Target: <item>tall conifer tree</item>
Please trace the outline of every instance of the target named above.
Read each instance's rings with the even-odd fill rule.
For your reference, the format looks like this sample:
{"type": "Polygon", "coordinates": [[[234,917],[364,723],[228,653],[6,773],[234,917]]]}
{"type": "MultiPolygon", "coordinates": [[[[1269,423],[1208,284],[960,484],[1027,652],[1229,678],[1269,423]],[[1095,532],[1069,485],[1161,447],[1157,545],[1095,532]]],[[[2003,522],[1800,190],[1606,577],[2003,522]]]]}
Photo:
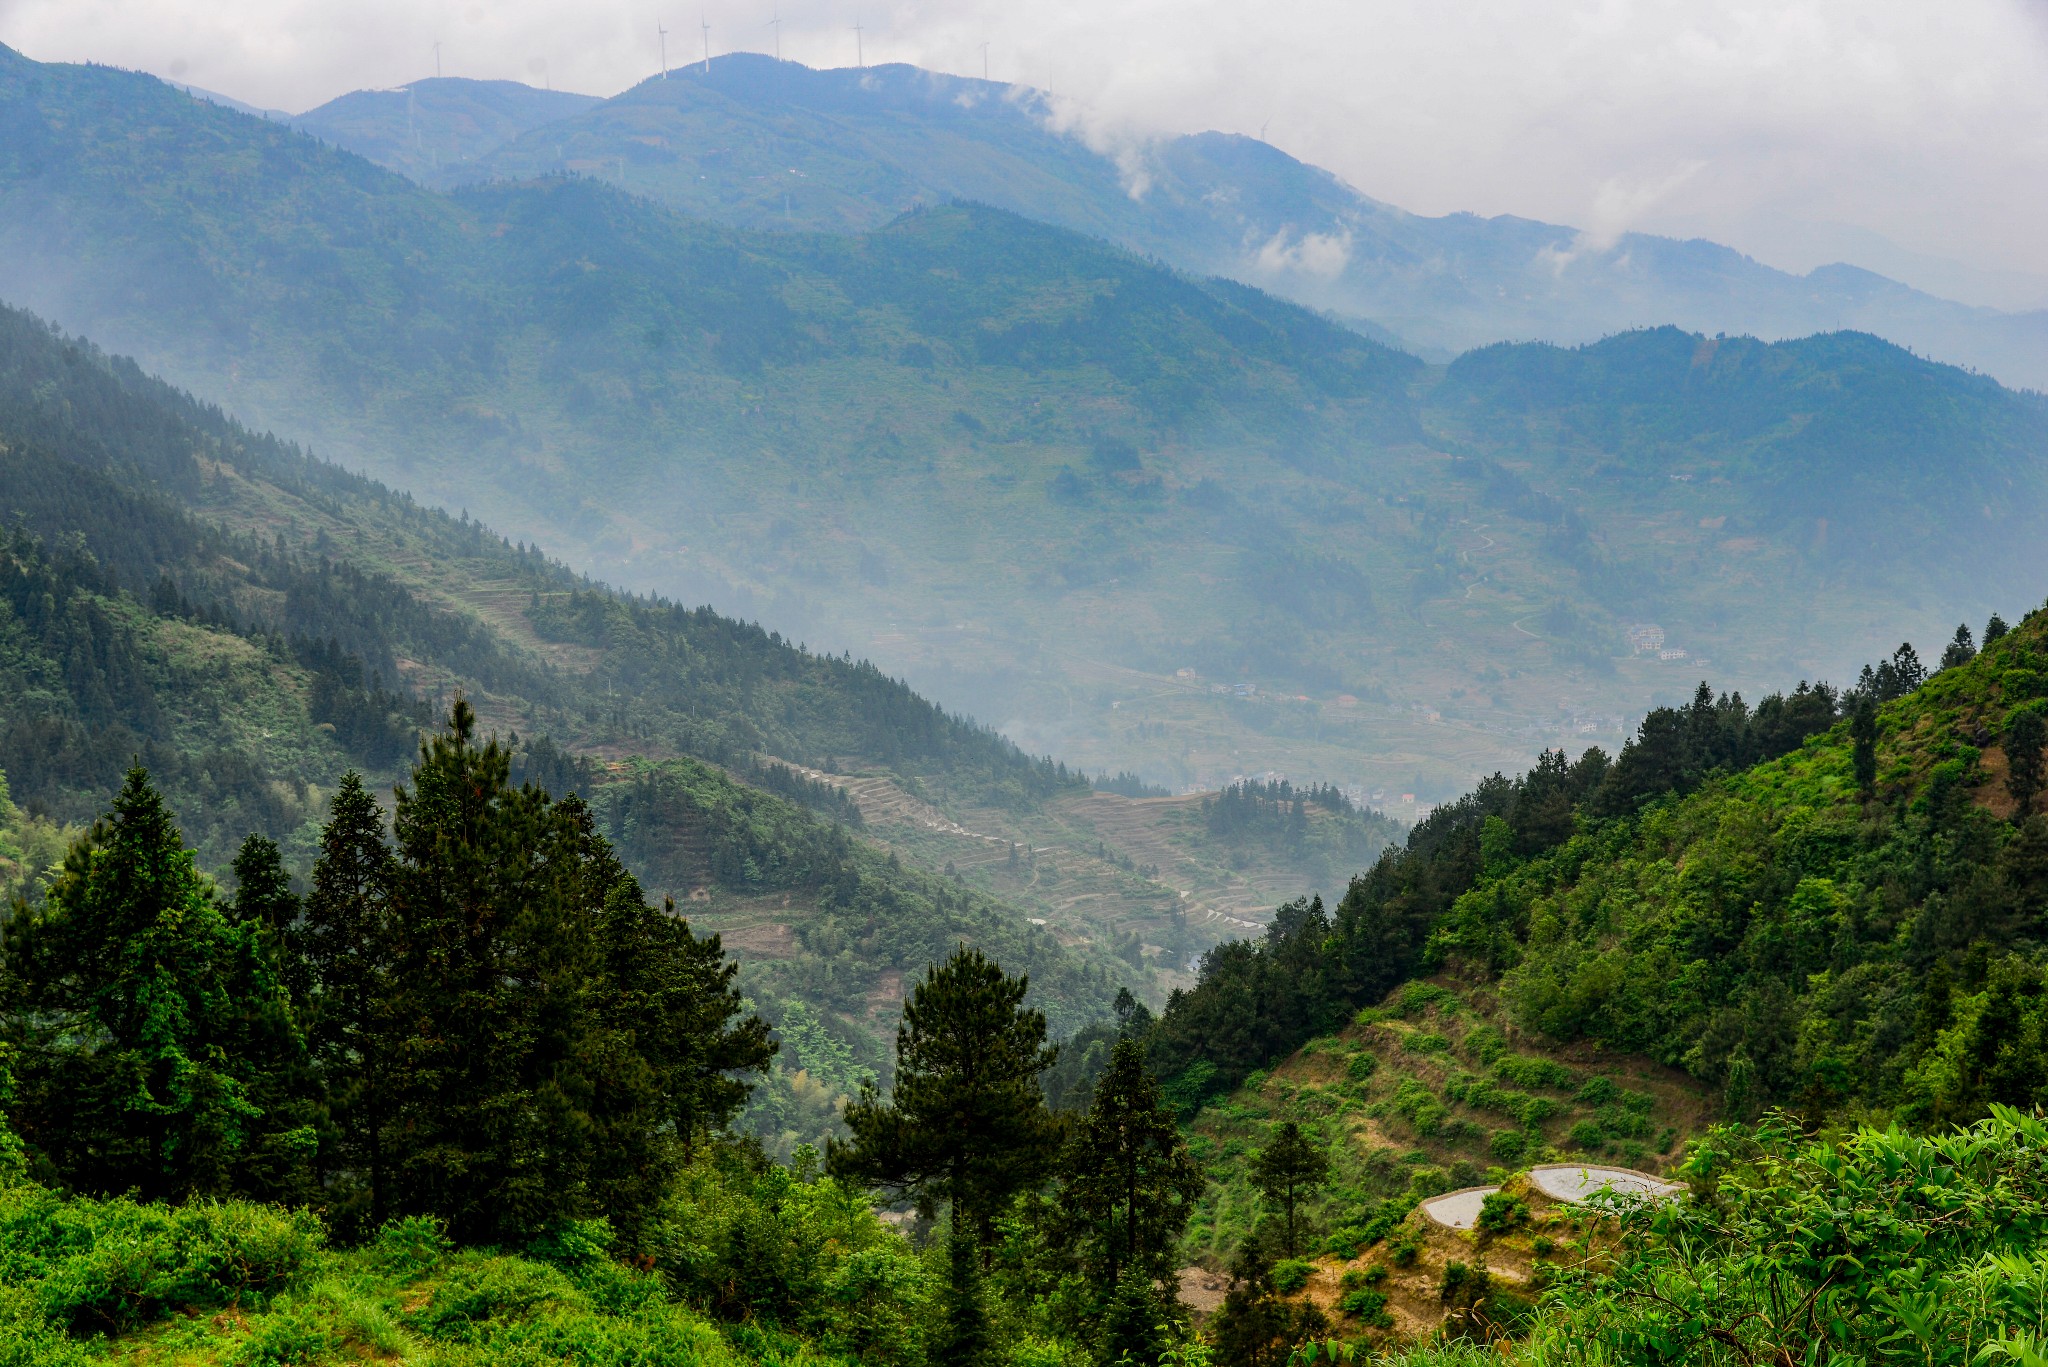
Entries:
{"type": "Polygon", "coordinates": [[[961,946],[945,964],[932,966],[906,1003],[897,1039],[897,1071],[892,1097],[885,1103],[871,1085],[844,1112],[852,1142],[828,1144],[828,1167],[837,1176],[910,1194],[929,1218],[942,1204],[951,1208],[949,1316],[937,1358],[945,1364],[973,1364],[985,1359],[987,1348],[976,1252],[990,1248],[993,1220],[1022,1192],[1045,1180],[1057,1151],[1057,1127],[1045,1104],[1038,1076],[1055,1061],[1042,1013],[1022,1007],[1028,981],[1008,977],[979,951],[961,946]]]}
{"type": "Polygon", "coordinates": [[[2016,709],[2007,720],[2004,737],[2004,749],[2008,770],[2006,786],[2015,804],[2014,821],[2023,823],[2032,810],[2035,799],[2043,787],[2043,746],[2048,743],[2048,728],[2038,707],[2029,706],[2016,709]]]}
{"type": "Polygon", "coordinates": [[[303,1039],[277,969],[270,931],[257,920],[236,924],[216,904],[168,810],[140,767],[132,770],[108,814],[72,849],[41,907],[20,912],[6,927],[0,1010],[18,1053],[15,1119],[42,1172],[74,1188],[168,1200],[239,1193],[276,1198],[303,1191],[313,1138],[302,1096],[293,1095],[304,1057],[303,1039]]]}
{"type": "Polygon", "coordinates": [[[390,1213],[386,1134],[392,1119],[394,1047],[399,1030],[388,1014],[393,1005],[392,969],[398,950],[387,902],[394,866],[379,807],[355,771],[348,771],[333,796],[298,940],[314,984],[309,1001],[309,1031],[316,1061],[341,1138],[337,1162],[350,1184],[364,1188],[372,1229],[390,1213]]]}
{"type": "Polygon", "coordinates": [[[897,1039],[897,1070],[893,1094],[886,1103],[871,1087],[845,1111],[852,1142],[831,1145],[827,1164],[837,1174],[910,1194],[928,1215],[945,1205],[978,1236],[987,1233],[994,1219],[1017,1193],[1042,1181],[1052,1166],[1056,1129],[1037,1080],[1054,1059],[1042,1013],[1022,1006],[1029,980],[1009,977],[978,950],[962,946],[945,964],[933,965],[906,1003],[897,1039]]]}
{"type": "Polygon", "coordinates": [[[1128,1268],[1150,1281],[1164,1281],[1172,1275],[1174,1249],[1205,1183],[1145,1062],[1142,1046],[1126,1038],[1115,1045],[1108,1068],[1097,1083],[1091,1108],[1079,1121],[1064,1153],[1060,1205],[1067,1229],[1081,1244],[1084,1268],[1096,1284],[1110,1288],[1128,1268]]]}

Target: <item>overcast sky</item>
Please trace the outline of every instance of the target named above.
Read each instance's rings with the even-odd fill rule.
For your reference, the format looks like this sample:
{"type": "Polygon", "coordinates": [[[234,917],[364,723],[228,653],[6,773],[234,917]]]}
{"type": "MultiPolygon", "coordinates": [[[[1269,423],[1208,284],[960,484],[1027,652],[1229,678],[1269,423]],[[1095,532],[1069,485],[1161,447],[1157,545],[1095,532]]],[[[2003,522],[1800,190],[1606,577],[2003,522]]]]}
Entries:
{"type": "MultiPolygon", "coordinates": [[[[1790,270],[1845,258],[1978,303],[2048,304],[2048,0],[1284,0],[900,0],[885,5],[796,0],[781,5],[783,55],[820,67],[853,63],[858,21],[867,62],[907,61],[971,76],[989,72],[1073,99],[1104,138],[1214,128],[1255,134],[1338,173],[1366,193],[1418,212],[1515,213],[1611,233],[1630,228],[1723,240],[1790,270]]],[[[772,48],[774,0],[490,0],[0,0],[0,39],[40,60],[93,60],[142,69],[295,113],[355,87],[396,85],[432,72],[437,40],[447,75],[519,79],[610,95],[653,71],[659,21],[669,27],[672,60],[701,53],[705,20],[713,51],[772,48]]]]}

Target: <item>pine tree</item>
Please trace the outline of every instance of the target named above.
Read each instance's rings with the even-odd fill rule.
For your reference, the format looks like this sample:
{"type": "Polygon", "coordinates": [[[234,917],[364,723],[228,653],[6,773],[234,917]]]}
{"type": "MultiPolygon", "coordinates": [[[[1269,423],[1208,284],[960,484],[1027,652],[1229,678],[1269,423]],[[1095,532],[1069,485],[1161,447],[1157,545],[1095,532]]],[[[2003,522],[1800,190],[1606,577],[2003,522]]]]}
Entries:
{"type": "Polygon", "coordinates": [[[147,1200],[241,1193],[270,1197],[304,1190],[314,1137],[303,1096],[294,1095],[305,1046],[276,965],[268,930],[259,922],[234,923],[217,906],[168,810],[140,767],[132,770],[108,814],[72,849],[41,907],[17,915],[6,927],[0,998],[9,1035],[23,1043],[15,1117],[41,1171],[72,1188],[97,1192],[134,1191],[147,1200]]]}
{"type": "Polygon", "coordinates": [[[937,1334],[931,1359],[942,1367],[983,1367],[995,1359],[976,1237],[956,1221],[947,1236],[948,1278],[943,1298],[944,1322],[937,1334]]]}
{"type": "Polygon", "coordinates": [[[1178,1317],[1179,1307],[1164,1306],[1153,1279],[1134,1268],[1127,1268],[1114,1283],[1112,1293],[1100,1316],[1101,1328],[1097,1337],[1098,1361],[1118,1367],[1155,1367],[1168,1347],[1167,1320],[1178,1317]]]}
{"type": "Polygon", "coordinates": [[[298,919],[300,906],[276,843],[263,835],[253,833],[245,838],[232,864],[237,889],[230,916],[238,922],[256,922],[266,926],[282,940],[298,919]]]}
{"type": "Polygon", "coordinates": [[[446,733],[425,744],[410,787],[396,790],[396,854],[388,903],[397,951],[380,1053],[392,1062],[389,1167],[395,1211],[439,1213],[460,1239],[522,1241],[554,1221],[591,1212],[594,1067],[607,1059],[594,997],[601,950],[580,867],[581,843],[539,790],[509,787],[509,755],[495,740],[474,744],[475,713],[458,697],[446,733]]]}
{"type": "Polygon", "coordinates": [[[1285,1222],[1286,1253],[1292,1257],[1298,1250],[1298,1210],[1301,1202],[1327,1181],[1330,1167],[1328,1152],[1305,1137],[1296,1121],[1283,1124],[1269,1145],[1259,1153],[1252,1166],[1253,1182],[1266,1199],[1282,1208],[1285,1222]]]}
{"type": "Polygon", "coordinates": [[[640,886],[599,834],[587,805],[572,796],[556,806],[580,850],[585,898],[599,907],[600,984],[596,1003],[609,1057],[597,1071],[591,1111],[599,1130],[593,1144],[607,1156],[592,1169],[594,1206],[610,1212],[630,1243],[637,1213],[651,1209],[665,1191],[670,1168],[669,1142],[687,1151],[702,1137],[723,1127],[745,1103],[751,1089],[740,1075],[766,1069],[777,1048],[764,1021],[747,1013],[735,980],[739,966],[725,958],[718,936],[697,937],[669,903],[661,912],[647,905],[640,886]]]}
{"type": "Polygon", "coordinates": [[[1966,623],[1958,626],[1955,635],[1944,651],[1940,666],[1943,670],[1969,663],[1976,655],[1976,648],[1970,630],[1966,623]]]}
{"type": "Polygon", "coordinates": [[[1867,799],[1875,792],[1877,729],[1875,707],[1869,693],[1860,696],[1851,718],[1852,758],[1852,771],[1859,792],[1867,799]]]}
{"type": "Polygon", "coordinates": [[[2043,785],[2043,745],[2048,742],[2048,728],[2038,707],[2028,706],[2015,710],[2007,720],[2003,742],[2008,771],[2005,785],[2015,804],[2014,821],[2023,823],[2032,811],[2034,802],[2043,785]]]}
{"type": "Polygon", "coordinates": [[[2008,633],[2010,629],[2000,615],[1994,613],[1987,622],[1982,634],[1983,646],[1987,648],[2008,633]]]}
{"type": "Polygon", "coordinates": [[[391,1121],[394,1060],[388,1056],[399,1030],[387,1015],[392,1004],[391,973],[398,950],[387,901],[394,868],[379,806],[353,770],[345,773],[332,800],[298,940],[314,986],[310,995],[309,1030],[314,1056],[342,1140],[338,1161],[347,1186],[365,1186],[370,1228],[379,1227],[390,1212],[385,1133],[391,1121]]]}
{"type": "Polygon", "coordinates": [[[1028,980],[1008,977],[979,951],[962,946],[945,964],[933,965],[907,1001],[898,1034],[895,1087],[886,1103],[871,1086],[844,1113],[851,1140],[828,1145],[828,1167],[837,1176],[910,1194],[928,1217],[942,1204],[952,1207],[954,1233],[987,1246],[994,1219],[1018,1193],[1044,1180],[1056,1151],[1056,1129],[1037,1080],[1056,1055],[1045,1043],[1046,1023],[1042,1013],[1022,1007],[1028,980]]]}
{"type": "Polygon", "coordinates": [[[1108,1068],[1097,1083],[1091,1108],[1079,1121],[1063,1156],[1059,1204],[1066,1230],[1080,1248],[1083,1267],[1094,1285],[1113,1288],[1127,1269],[1149,1282],[1166,1282],[1173,1273],[1173,1252],[1205,1184],[1137,1043],[1126,1038],[1115,1045],[1108,1068]]]}
{"type": "Polygon", "coordinates": [[[1244,1240],[1230,1264],[1231,1285],[1209,1329],[1219,1367],[1281,1367],[1303,1339],[1328,1330],[1327,1320],[1311,1302],[1296,1308],[1278,1296],[1272,1278],[1272,1261],[1263,1244],[1255,1237],[1244,1240]]]}
{"type": "Polygon", "coordinates": [[[510,786],[510,753],[494,739],[476,744],[474,711],[458,696],[446,732],[424,745],[410,785],[396,790],[395,845],[377,930],[390,945],[369,1002],[370,1055],[385,1070],[378,1085],[388,1102],[378,1124],[391,1213],[437,1213],[460,1239],[521,1242],[562,1219],[604,1213],[631,1239],[663,1192],[676,1144],[725,1123],[749,1090],[731,1074],[762,1068],[772,1052],[764,1025],[744,1018],[720,946],[650,908],[579,800],[556,803],[541,788],[510,786]]]}

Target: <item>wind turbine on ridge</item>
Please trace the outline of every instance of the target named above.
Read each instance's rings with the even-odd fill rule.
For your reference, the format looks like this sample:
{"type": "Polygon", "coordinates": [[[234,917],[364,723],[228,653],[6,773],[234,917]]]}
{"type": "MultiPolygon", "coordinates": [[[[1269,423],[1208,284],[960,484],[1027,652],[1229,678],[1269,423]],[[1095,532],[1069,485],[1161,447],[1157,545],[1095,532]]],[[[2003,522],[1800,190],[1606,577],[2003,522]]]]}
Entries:
{"type": "Polygon", "coordinates": [[[707,76],[710,72],[709,33],[710,26],[707,19],[699,22],[703,32],[704,71],[707,76]]]}
{"type": "Polygon", "coordinates": [[[780,37],[780,29],[781,21],[778,14],[765,25],[774,29],[774,56],[777,61],[781,62],[780,37]]]}
{"type": "Polygon", "coordinates": [[[661,78],[665,81],[667,74],[665,43],[667,31],[658,20],[657,29],[661,55],[660,59],[661,71],[661,78]]]}

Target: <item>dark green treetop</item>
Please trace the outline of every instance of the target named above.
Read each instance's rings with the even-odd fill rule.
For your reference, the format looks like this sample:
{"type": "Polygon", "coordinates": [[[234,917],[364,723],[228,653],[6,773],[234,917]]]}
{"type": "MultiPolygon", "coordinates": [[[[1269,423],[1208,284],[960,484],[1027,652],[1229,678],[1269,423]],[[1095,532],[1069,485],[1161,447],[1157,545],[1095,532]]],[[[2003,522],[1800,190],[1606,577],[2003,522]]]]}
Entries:
{"type": "Polygon", "coordinates": [[[978,950],[962,946],[943,964],[933,965],[907,1001],[898,1034],[896,1079],[892,1096],[886,1102],[871,1087],[845,1111],[852,1140],[831,1146],[827,1161],[834,1174],[910,1194],[927,1214],[944,1204],[954,1208],[956,1228],[965,1225],[985,1236],[992,1219],[1018,1192],[1042,1182],[1050,1167],[1057,1134],[1039,1086],[1039,1075],[1055,1060],[1042,1013],[1022,1006],[1028,981],[1009,977],[978,950]]]}
{"type": "Polygon", "coordinates": [[[39,1172],[66,1187],[91,1192],[135,1192],[147,1199],[175,1200],[240,1193],[277,1197],[302,1191],[312,1156],[313,1133],[290,1081],[304,1058],[304,1041],[276,965],[274,938],[260,919],[236,922],[223,913],[147,774],[133,768],[109,812],[75,845],[41,906],[19,904],[6,929],[0,972],[0,1018],[19,1053],[14,1117],[39,1172]]]}
{"type": "Polygon", "coordinates": [[[1085,1271],[1102,1286],[1113,1286],[1127,1267],[1154,1281],[1166,1281],[1172,1275],[1175,1247],[1205,1186],[1199,1165],[1193,1160],[1137,1042],[1126,1038],[1115,1045],[1108,1067],[1096,1086],[1092,1107],[1078,1121],[1063,1157],[1060,1204],[1069,1232],[1079,1240],[1085,1271]]]}

